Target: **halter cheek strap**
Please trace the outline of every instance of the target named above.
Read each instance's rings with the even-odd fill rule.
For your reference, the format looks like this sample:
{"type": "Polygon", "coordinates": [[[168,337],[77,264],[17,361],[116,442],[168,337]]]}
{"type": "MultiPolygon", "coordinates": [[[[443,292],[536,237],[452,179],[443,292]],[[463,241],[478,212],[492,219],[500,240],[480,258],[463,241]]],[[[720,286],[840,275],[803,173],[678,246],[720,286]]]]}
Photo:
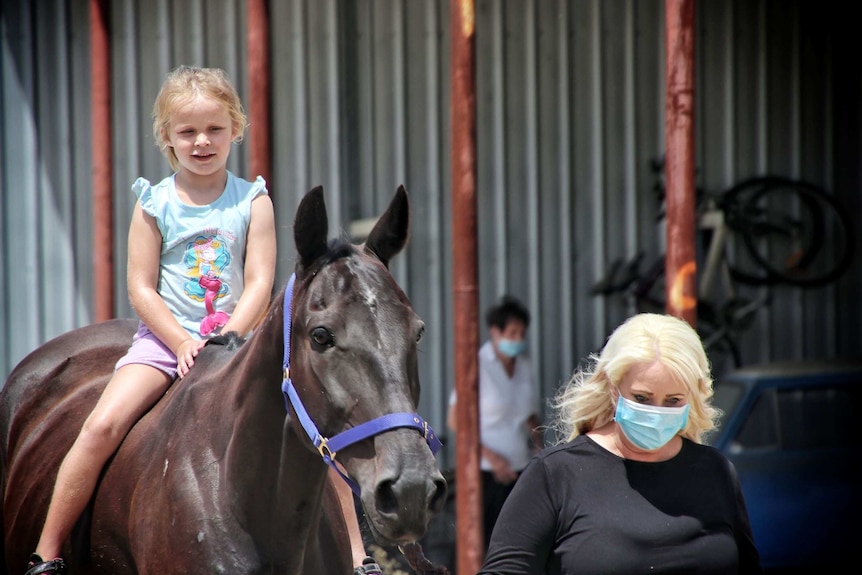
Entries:
{"type": "Polygon", "coordinates": [[[292,317],[292,304],[295,275],[292,273],[284,293],[284,350],[282,391],[285,397],[286,408],[289,412],[292,406],[303,428],[325,463],[335,469],[344,480],[348,483],[355,494],[360,495],[360,488],[335,462],[336,453],[343,448],[386,431],[397,428],[413,428],[422,433],[432,453],[436,454],[443,445],[429,424],[416,413],[397,412],[383,415],[344,431],[330,438],[326,438],[321,434],[306,410],[290,378],[290,348],[292,317]]]}

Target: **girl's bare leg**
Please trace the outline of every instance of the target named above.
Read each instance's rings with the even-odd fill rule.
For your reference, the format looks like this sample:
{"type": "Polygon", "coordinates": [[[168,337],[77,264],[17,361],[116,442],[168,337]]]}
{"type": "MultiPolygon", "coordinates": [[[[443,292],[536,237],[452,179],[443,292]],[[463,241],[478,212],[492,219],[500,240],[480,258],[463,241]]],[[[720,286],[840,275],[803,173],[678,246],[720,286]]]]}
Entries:
{"type": "Polygon", "coordinates": [[[47,561],[60,556],[63,544],[91,498],[105,462],[116,450],[135,422],[143,416],[165,392],[172,381],[167,374],[147,365],[131,364],[121,368],[114,374],[92,412],[86,420],[76,440],[61,464],[43,529],[35,552],[47,561]]]}

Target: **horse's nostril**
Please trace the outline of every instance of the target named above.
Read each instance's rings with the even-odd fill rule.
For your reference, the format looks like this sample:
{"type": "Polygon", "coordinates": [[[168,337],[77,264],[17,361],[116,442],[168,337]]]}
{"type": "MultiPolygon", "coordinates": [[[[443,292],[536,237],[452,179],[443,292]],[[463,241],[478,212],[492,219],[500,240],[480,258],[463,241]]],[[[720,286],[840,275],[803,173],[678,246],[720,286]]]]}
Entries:
{"type": "Polygon", "coordinates": [[[444,479],[440,479],[433,482],[434,487],[434,491],[429,501],[428,507],[435,513],[441,512],[445,504],[447,491],[447,485],[444,479]]]}
{"type": "Polygon", "coordinates": [[[376,506],[379,511],[383,513],[396,513],[398,510],[398,504],[396,495],[393,488],[394,484],[393,480],[381,481],[376,490],[376,506]]]}

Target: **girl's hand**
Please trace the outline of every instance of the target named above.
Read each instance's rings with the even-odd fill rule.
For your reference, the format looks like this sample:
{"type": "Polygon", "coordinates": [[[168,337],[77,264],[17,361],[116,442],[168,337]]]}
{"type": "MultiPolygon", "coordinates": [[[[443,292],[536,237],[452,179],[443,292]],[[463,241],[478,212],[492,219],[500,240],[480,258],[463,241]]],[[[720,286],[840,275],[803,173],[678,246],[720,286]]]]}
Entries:
{"type": "Polygon", "coordinates": [[[206,345],[206,340],[198,340],[190,338],[182,342],[178,348],[176,353],[177,359],[177,369],[179,377],[182,378],[189,372],[194,363],[194,359],[198,354],[199,350],[206,345]]]}

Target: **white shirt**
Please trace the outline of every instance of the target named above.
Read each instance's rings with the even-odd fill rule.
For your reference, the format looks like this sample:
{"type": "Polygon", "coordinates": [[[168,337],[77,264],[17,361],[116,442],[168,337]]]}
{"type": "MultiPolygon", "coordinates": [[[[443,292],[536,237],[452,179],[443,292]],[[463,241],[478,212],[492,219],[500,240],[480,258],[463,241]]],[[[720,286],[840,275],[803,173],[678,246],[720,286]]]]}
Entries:
{"type": "MultiPolygon", "coordinates": [[[[506,458],[514,471],[522,471],[531,458],[529,443],[530,435],[526,425],[530,416],[536,413],[536,395],[532,367],[529,358],[521,353],[515,360],[514,374],[510,378],[502,363],[496,355],[492,342],[488,340],[480,349],[478,354],[479,372],[479,415],[480,441],[486,447],[506,458]]],[[[488,471],[492,470],[491,464],[483,456],[480,469],[488,471]]],[[[449,401],[450,406],[456,404],[456,393],[453,388],[449,401]]]]}

